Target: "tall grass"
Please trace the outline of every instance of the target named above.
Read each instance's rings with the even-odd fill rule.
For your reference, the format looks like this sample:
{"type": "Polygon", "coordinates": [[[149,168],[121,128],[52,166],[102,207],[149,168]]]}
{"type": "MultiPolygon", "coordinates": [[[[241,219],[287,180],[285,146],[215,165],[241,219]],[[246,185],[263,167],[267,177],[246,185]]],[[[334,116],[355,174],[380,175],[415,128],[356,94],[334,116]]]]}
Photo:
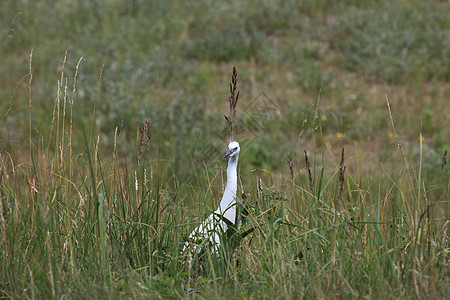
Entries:
{"type": "MultiPolygon", "coordinates": [[[[376,173],[364,174],[358,171],[364,163],[364,153],[358,153],[358,159],[344,156],[343,150],[339,159],[328,159],[320,152],[307,152],[302,164],[303,149],[299,148],[288,167],[287,174],[270,174],[270,170],[259,170],[241,166],[242,196],[239,201],[247,205],[247,222],[236,230],[242,233],[251,232],[235,247],[225,244],[218,259],[209,255],[204,263],[193,260],[183,264],[179,253],[187,235],[199,220],[192,220],[199,210],[208,212],[214,209],[222,189],[222,168],[206,164],[199,169],[193,155],[196,142],[184,154],[186,162],[180,170],[171,170],[171,163],[152,154],[157,148],[143,149],[158,141],[150,140],[149,123],[142,125],[136,149],[138,160],[122,159],[115,152],[109,153],[95,136],[89,137],[90,129],[87,124],[72,122],[72,113],[76,113],[63,71],[59,82],[51,130],[56,136],[41,139],[39,144],[30,143],[30,159],[15,159],[5,150],[1,150],[0,171],[1,223],[1,295],[6,298],[115,297],[185,297],[330,298],[341,297],[444,298],[448,291],[448,242],[447,237],[449,184],[445,179],[430,186],[422,175],[423,147],[421,135],[418,143],[421,155],[418,165],[408,159],[405,153],[392,147],[393,155],[405,160],[404,167],[395,173],[382,164],[376,173]],[[71,147],[74,130],[80,130],[85,139],[78,155],[71,147]],[[70,110],[71,127],[65,126],[64,120],[70,110]],[[435,197],[436,191],[445,198],[435,197]]],[[[320,128],[315,125],[311,139],[320,139],[320,128]]],[[[393,114],[388,109],[396,137],[393,114]]],[[[247,158],[243,147],[242,162],[247,158]]],[[[75,72],[73,91],[77,88],[75,72]]],[[[30,117],[34,108],[30,104],[30,117]]]]}

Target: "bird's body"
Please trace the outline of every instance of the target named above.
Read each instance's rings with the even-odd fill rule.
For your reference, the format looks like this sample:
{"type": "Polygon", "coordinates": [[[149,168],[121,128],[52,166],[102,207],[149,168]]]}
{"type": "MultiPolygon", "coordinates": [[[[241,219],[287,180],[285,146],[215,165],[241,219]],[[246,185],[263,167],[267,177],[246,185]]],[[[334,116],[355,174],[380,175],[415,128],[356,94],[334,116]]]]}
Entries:
{"type": "Polygon", "coordinates": [[[236,212],[237,172],[238,159],[240,150],[239,144],[234,141],[229,143],[228,150],[224,157],[229,157],[227,172],[227,181],[225,190],[219,206],[215,212],[213,213],[191,232],[189,239],[185,244],[183,248],[183,252],[190,248],[195,252],[199,253],[201,249],[200,244],[210,243],[212,246],[212,251],[217,254],[219,253],[220,239],[220,234],[225,232],[228,228],[227,222],[223,220],[225,218],[234,225],[236,221],[236,212]]]}

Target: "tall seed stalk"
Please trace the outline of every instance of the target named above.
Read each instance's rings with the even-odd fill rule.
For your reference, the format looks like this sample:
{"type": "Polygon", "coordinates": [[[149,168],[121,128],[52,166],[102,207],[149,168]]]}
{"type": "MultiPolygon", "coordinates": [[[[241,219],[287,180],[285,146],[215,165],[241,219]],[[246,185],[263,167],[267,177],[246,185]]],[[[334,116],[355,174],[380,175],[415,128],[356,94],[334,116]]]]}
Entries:
{"type": "Polygon", "coordinates": [[[228,99],[230,111],[230,112],[229,116],[225,115],[224,116],[230,128],[231,134],[231,138],[233,141],[234,137],[235,124],[236,116],[236,107],[239,97],[240,90],[236,94],[237,84],[237,72],[235,67],[233,67],[232,76],[230,86],[230,95],[228,99]]]}

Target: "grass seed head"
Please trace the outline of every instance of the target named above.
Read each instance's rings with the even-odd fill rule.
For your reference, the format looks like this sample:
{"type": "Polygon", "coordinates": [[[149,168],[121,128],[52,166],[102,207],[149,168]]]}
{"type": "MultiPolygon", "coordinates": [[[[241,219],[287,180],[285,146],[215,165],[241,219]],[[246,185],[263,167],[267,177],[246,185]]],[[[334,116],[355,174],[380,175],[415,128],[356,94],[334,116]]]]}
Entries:
{"type": "Polygon", "coordinates": [[[232,76],[230,86],[230,95],[228,99],[230,111],[230,112],[229,116],[225,115],[224,116],[230,128],[231,132],[232,139],[233,137],[235,120],[236,116],[236,108],[239,97],[240,90],[236,94],[237,84],[237,72],[235,67],[233,67],[232,76]]]}
{"type": "Polygon", "coordinates": [[[138,163],[138,168],[140,165],[140,163],[144,149],[148,150],[151,137],[150,131],[151,125],[150,120],[144,120],[142,125],[139,127],[140,137],[139,144],[138,163]]]}

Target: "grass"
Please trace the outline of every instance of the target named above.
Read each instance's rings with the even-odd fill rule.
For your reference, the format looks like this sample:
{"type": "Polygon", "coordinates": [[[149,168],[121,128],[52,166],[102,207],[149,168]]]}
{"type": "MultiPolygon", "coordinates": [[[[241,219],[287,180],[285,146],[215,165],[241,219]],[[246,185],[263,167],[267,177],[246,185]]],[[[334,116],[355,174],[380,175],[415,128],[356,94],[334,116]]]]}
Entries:
{"type": "Polygon", "coordinates": [[[448,211],[450,191],[448,156],[448,74],[448,4],[444,1],[358,1],[279,1],[263,0],[250,3],[198,1],[194,5],[173,1],[133,1],[75,1],[4,1],[1,6],[0,57],[0,237],[0,294],[2,298],[289,298],[444,298],[448,293],[448,211]],[[237,247],[223,247],[221,260],[207,257],[204,265],[183,262],[180,251],[190,231],[216,208],[225,183],[225,163],[220,160],[229,137],[224,114],[232,117],[235,134],[241,145],[239,199],[249,206],[248,222],[236,230],[241,234],[255,228],[237,247]],[[238,72],[239,96],[238,113],[228,112],[229,79],[234,64],[238,72]]]}

